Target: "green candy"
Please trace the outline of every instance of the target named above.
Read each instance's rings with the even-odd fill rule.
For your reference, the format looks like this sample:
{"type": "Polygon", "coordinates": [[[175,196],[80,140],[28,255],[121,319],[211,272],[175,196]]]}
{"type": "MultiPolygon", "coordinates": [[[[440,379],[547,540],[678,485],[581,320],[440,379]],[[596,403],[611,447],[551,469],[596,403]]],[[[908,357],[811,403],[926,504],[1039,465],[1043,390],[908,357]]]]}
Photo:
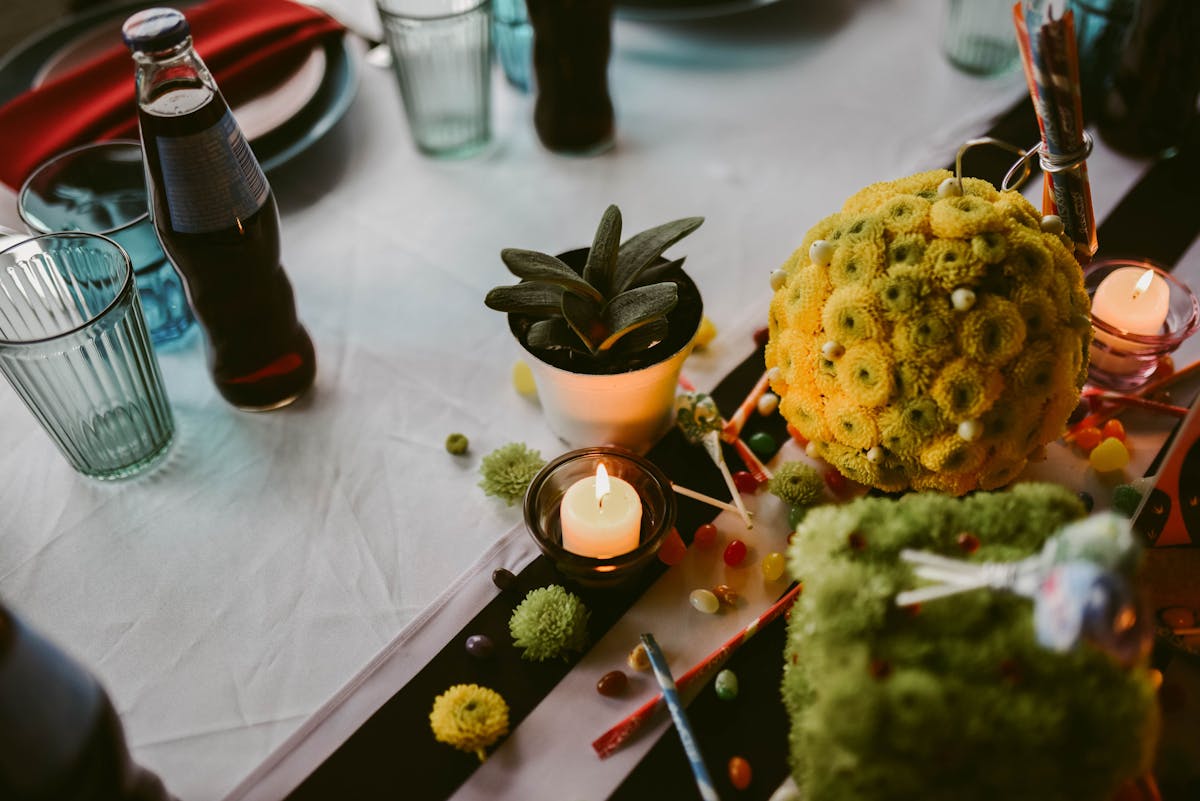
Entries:
{"type": "Polygon", "coordinates": [[[778,447],[776,442],[772,436],[765,432],[758,432],[753,434],[748,438],[747,443],[752,451],[758,456],[764,458],[768,458],[774,454],[778,447]]]}
{"type": "Polygon", "coordinates": [[[802,506],[792,506],[789,511],[788,519],[790,530],[795,531],[807,514],[809,508],[802,506]]]}
{"type": "Polygon", "coordinates": [[[450,454],[457,455],[461,455],[467,452],[469,445],[469,440],[463,433],[455,433],[449,434],[445,442],[445,448],[450,454]]]}
{"type": "Polygon", "coordinates": [[[736,675],[732,670],[724,669],[719,672],[715,678],[714,689],[719,699],[726,701],[731,701],[737,698],[739,689],[738,680],[736,675]]]}

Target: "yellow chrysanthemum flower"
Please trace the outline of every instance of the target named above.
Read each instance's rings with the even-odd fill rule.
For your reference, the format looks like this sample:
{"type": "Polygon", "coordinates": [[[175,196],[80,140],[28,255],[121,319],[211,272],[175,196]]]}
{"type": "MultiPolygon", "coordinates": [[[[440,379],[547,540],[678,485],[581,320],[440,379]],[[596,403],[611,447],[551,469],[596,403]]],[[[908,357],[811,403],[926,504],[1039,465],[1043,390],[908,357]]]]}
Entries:
{"type": "Polygon", "coordinates": [[[1081,270],[1058,238],[1041,230],[1039,213],[1018,192],[1001,192],[979,179],[964,179],[961,196],[939,197],[938,188],[952,174],[942,169],[866,187],[810,230],[786,267],[787,278],[770,305],[767,366],[781,368],[772,386],[781,396],[780,410],[831,464],[850,477],[890,491],[909,487],[959,493],[982,487],[994,488],[1012,479],[1060,431],[1086,375],[1086,355],[1091,332],[1081,270]],[[820,238],[833,249],[826,267],[811,264],[809,247],[820,238]]]}
{"type": "Polygon", "coordinates": [[[508,732],[509,710],[504,698],[494,690],[473,684],[459,684],[451,687],[436,698],[430,716],[430,725],[436,739],[459,750],[476,754],[482,762],[486,757],[486,750],[508,732]]]}

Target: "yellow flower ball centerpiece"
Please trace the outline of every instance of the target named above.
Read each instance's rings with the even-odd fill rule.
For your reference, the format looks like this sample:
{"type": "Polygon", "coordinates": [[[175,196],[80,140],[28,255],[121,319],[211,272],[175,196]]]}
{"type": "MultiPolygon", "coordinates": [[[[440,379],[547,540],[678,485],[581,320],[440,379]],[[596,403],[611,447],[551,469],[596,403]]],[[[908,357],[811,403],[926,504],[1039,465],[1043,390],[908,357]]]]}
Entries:
{"type": "Polygon", "coordinates": [[[998,191],[990,183],[938,170],[868,186],[847,200],[841,211],[819,222],[771,281],[776,290],[770,309],[766,367],[778,369],[771,385],[781,399],[780,412],[812,443],[811,448],[852,480],[887,491],[936,490],[956,495],[1004,486],[1062,432],[1086,377],[1091,326],[1082,270],[1062,240],[1060,220],[1041,216],[1017,191],[998,191]]]}

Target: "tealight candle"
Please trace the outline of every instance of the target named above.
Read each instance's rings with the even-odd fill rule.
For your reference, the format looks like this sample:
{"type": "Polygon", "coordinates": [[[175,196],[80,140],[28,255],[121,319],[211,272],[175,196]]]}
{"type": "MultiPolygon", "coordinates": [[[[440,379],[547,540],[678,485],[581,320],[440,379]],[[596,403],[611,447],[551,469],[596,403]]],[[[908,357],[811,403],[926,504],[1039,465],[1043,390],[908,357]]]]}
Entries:
{"type": "Polygon", "coordinates": [[[1130,334],[1143,335],[1159,333],[1167,317],[1169,308],[1170,290],[1167,282],[1151,269],[1131,266],[1118,269],[1107,275],[1097,288],[1092,300],[1092,315],[1130,334]]]}
{"type": "Polygon", "coordinates": [[[578,555],[596,558],[607,558],[627,553],[639,547],[642,513],[641,501],[633,485],[618,477],[610,477],[601,461],[594,476],[583,478],[573,484],[562,497],[560,515],[563,548],[578,555]]]}

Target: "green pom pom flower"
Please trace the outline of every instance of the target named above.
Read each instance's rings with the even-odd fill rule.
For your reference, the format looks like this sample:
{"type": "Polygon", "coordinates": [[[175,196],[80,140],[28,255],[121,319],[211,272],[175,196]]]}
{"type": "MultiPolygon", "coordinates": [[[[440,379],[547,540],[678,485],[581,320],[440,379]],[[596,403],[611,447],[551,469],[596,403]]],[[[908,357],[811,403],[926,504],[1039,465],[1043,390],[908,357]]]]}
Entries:
{"type": "Polygon", "coordinates": [[[806,508],[820,503],[824,497],[824,482],[819,472],[809,465],[798,461],[789,461],[778,467],[768,484],[768,490],[789,506],[806,508]]]}
{"type": "Polygon", "coordinates": [[[457,455],[461,455],[466,453],[469,447],[469,440],[463,433],[455,433],[449,434],[445,441],[445,448],[450,454],[457,455]]]}
{"type": "Polygon", "coordinates": [[[483,458],[480,469],[482,479],[479,484],[486,494],[501,498],[510,506],[522,498],[529,484],[545,463],[538,451],[530,449],[523,442],[510,443],[495,450],[483,458]]]}
{"type": "Polygon", "coordinates": [[[584,650],[588,643],[587,625],[589,612],[580,599],[556,584],[532,590],[517,607],[510,618],[509,629],[515,644],[523,650],[523,658],[533,661],[544,661],[584,650]]]}

